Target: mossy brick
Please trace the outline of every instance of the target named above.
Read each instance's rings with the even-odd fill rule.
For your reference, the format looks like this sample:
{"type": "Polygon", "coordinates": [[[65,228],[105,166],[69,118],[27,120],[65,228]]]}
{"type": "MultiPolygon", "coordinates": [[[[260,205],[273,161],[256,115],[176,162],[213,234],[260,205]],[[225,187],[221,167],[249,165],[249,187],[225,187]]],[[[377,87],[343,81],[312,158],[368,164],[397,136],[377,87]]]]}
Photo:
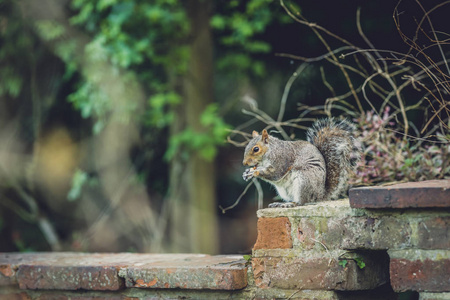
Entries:
{"type": "Polygon", "coordinates": [[[436,293],[422,292],[420,293],[419,294],[419,300],[449,300],[450,298],[450,293],[436,293]]]}
{"type": "Polygon", "coordinates": [[[285,299],[308,300],[337,300],[341,299],[335,291],[317,290],[294,290],[278,289],[273,288],[269,289],[256,289],[254,300],[265,299],[285,299]]]}
{"type": "Polygon", "coordinates": [[[365,217],[342,218],[338,217],[334,218],[328,218],[326,222],[327,226],[325,230],[321,231],[317,239],[330,248],[380,250],[392,248],[402,248],[411,246],[411,238],[412,230],[410,224],[407,220],[388,216],[377,218],[363,216],[365,217]]]}
{"type": "Polygon", "coordinates": [[[418,222],[417,227],[417,239],[418,239],[416,247],[420,249],[450,249],[450,216],[441,216],[443,217],[428,218],[424,218],[418,222]]]}
{"type": "Polygon", "coordinates": [[[354,208],[450,208],[450,179],[448,180],[432,180],[420,182],[411,182],[398,184],[387,186],[377,186],[354,188],[349,191],[350,205],[354,208]]]}
{"type": "Polygon", "coordinates": [[[344,251],[329,251],[325,254],[313,250],[301,252],[299,256],[285,257],[287,256],[273,257],[253,257],[252,264],[256,286],[263,289],[272,288],[310,290],[364,290],[376,288],[388,281],[388,258],[382,253],[348,253],[344,251]],[[352,259],[356,255],[365,263],[365,267],[361,269],[357,265],[356,260],[352,259]],[[339,263],[343,259],[347,260],[345,264],[339,263]]]}
{"type": "Polygon", "coordinates": [[[268,218],[287,217],[291,219],[293,218],[310,217],[331,217],[339,215],[340,216],[356,216],[366,214],[365,210],[352,209],[349,204],[349,199],[343,199],[341,200],[320,202],[313,204],[303,206],[299,206],[291,208],[271,208],[261,209],[257,211],[257,218],[268,218]]]}
{"type": "Polygon", "coordinates": [[[406,291],[433,292],[450,292],[450,250],[434,250],[410,249],[408,250],[392,250],[388,251],[390,258],[390,272],[391,284],[394,290],[398,292],[406,291]]]}
{"type": "Polygon", "coordinates": [[[254,249],[285,249],[292,248],[291,228],[291,224],[288,217],[277,217],[275,218],[258,218],[257,229],[258,234],[257,236],[257,240],[254,246],[254,249]]]}

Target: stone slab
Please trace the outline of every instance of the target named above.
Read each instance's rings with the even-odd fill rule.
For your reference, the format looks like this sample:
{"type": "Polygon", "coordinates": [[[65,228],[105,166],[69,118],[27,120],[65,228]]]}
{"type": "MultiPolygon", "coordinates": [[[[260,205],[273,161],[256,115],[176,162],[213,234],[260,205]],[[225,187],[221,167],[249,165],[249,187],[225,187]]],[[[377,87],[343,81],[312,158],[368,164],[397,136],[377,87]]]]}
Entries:
{"type": "Polygon", "coordinates": [[[387,186],[381,186],[365,187],[350,189],[349,195],[351,208],[450,208],[450,180],[431,180],[429,181],[404,183],[387,186]]]}
{"type": "Polygon", "coordinates": [[[272,288],[307,290],[365,290],[372,289],[384,284],[389,281],[388,259],[385,253],[350,253],[340,250],[338,251],[329,251],[325,254],[314,251],[304,251],[298,256],[262,257],[253,257],[252,264],[256,286],[263,289],[272,288]],[[365,267],[361,269],[356,262],[357,258],[365,263],[365,267]],[[345,261],[345,265],[341,263],[345,261]]]}
{"type": "Polygon", "coordinates": [[[31,254],[11,253],[0,253],[0,269],[2,276],[6,278],[4,284],[18,284],[21,289],[78,290],[116,291],[125,288],[125,283],[130,287],[159,288],[176,288],[228,290],[241,289],[247,285],[247,269],[243,256],[212,256],[200,254],[143,254],[121,253],[110,254],[100,253],[35,253],[31,254]]]}
{"type": "Polygon", "coordinates": [[[428,250],[416,249],[414,250],[395,250],[388,251],[390,258],[390,272],[391,284],[394,290],[398,292],[407,291],[432,292],[450,292],[450,250],[428,250]]]}

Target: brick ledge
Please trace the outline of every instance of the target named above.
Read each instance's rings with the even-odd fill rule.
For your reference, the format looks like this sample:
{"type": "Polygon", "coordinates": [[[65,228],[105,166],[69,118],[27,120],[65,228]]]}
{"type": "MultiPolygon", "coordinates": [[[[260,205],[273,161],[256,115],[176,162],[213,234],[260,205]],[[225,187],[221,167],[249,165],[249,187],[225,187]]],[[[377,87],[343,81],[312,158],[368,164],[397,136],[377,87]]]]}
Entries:
{"type": "Polygon", "coordinates": [[[82,253],[67,253],[0,253],[0,286],[18,286],[22,289],[43,290],[80,290],[113,291],[128,288],[186,289],[207,290],[238,290],[247,287],[247,269],[243,256],[214,256],[199,254],[144,254],[122,253],[96,253],[92,254],[82,253]]]}

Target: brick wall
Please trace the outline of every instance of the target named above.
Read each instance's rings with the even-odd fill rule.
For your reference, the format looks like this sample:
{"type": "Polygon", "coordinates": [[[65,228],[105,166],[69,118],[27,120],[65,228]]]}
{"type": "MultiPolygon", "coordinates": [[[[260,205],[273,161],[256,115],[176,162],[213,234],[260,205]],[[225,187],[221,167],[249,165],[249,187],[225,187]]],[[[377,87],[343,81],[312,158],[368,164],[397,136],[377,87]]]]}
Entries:
{"type": "Polygon", "coordinates": [[[254,247],[252,263],[256,286],[261,289],[306,290],[332,291],[335,298],[350,297],[352,291],[367,291],[366,295],[359,293],[361,299],[366,299],[377,288],[379,299],[396,299],[399,292],[411,291],[419,293],[421,299],[450,299],[450,180],[443,180],[378,187],[358,188],[350,191],[350,200],[334,201],[290,209],[266,209],[258,211],[258,238],[254,247]]]}
{"type": "Polygon", "coordinates": [[[444,180],[355,189],[350,192],[350,200],[333,201],[289,209],[265,209],[258,211],[258,237],[252,253],[251,268],[242,256],[213,256],[197,254],[142,254],[120,253],[115,254],[81,253],[0,253],[0,299],[237,299],[397,299],[400,293],[405,292],[402,299],[450,299],[450,180],[444,180]]]}

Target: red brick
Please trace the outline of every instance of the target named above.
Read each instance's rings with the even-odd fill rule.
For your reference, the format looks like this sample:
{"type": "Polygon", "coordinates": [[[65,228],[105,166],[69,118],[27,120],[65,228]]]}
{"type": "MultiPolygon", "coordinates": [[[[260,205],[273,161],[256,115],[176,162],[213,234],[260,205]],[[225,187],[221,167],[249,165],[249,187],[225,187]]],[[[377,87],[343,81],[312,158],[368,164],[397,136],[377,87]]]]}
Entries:
{"type": "Polygon", "coordinates": [[[291,223],[287,217],[278,217],[276,218],[259,218],[257,225],[258,233],[256,242],[253,249],[287,249],[292,248],[291,227],[291,223]]]}
{"type": "Polygon", "coordinates": [[[395,257],[390,259],[390,271],[391,285],[396,292],[411,291],[446,292],[450,292],[450,257],[442,257],[435,259],[428,258],[422,259],[416,259],[395,257]]]}
{"type": "Polygon", "coordinates": [[[429,181],[404,183],[387,186],[380,186],[356,188],[350,190],[349,194],[350,202],[350,206],[353,208],[438,208],[450,207],[450,180],[431,180],[429,181]]]}

